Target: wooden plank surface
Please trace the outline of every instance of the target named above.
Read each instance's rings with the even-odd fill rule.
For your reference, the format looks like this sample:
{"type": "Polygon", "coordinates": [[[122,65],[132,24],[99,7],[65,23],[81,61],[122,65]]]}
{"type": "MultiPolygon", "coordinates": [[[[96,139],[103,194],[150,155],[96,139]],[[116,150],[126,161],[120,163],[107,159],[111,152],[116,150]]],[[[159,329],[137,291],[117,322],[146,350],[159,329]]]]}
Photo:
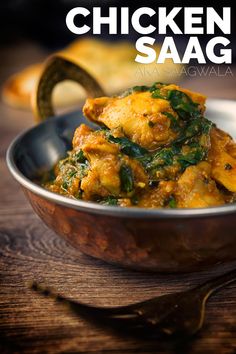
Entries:
{"type": "MultiPolygon", "coordinates": [[[[173,344],[128,337],[104,329],[73,314],[61,304],[57,304],[53,300],[43,298],[29,289],[29,283],[34,280],[47,284],[65,296],[92,304],[111,306],[127,304],[154,296],[187,289],[213,276],[235,267],[236,263],[219,267],[206,272],[192,274],[174,275],[147,274],[120,269],[83,255],[47,228],[33,212],[17,183],[10,176],[5,163],[5,151],[12,138],[21,130],[33,124],[31,113],[12,109],[0,102],[0,185],[1,189],[0,204],[0,353],[145,353],[215,353],[223,353],[232,354],[236,353],[236,285],[231,285],[212,297],[207,307],[206,323],[199,335],[190,341],[179,346],[173,344]]],[[[31,56],[32,62],[43,56],[42,52],[30,44],[26,44],[15,51],[15,59],[13,60],[14,48],[6,48],[0,74],[2,79],[22,65],[31,56]]],[[[236,89],[233,77],[227,77],[227,83],[223,83],[227,90],[227,96],[219,87],[221,78],[211,78],[185,79],[185,86],[205,91],[216,97],[236,98],[236,89]]]]}

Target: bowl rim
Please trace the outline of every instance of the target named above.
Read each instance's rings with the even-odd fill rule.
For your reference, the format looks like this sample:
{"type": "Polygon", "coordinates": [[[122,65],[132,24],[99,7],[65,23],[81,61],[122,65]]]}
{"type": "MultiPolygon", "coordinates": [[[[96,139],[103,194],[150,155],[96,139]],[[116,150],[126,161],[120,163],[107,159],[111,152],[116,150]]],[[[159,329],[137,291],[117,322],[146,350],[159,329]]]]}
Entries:
{"type": "MultiPolygon", "coordinates": [[[[94,202],[78,200],[74,199],[49,191],[30,180],[19,170],[14,160],[14,151],[17,144],[19,144],[22,138],[31,131],[36,129],[40,126],[48,123],[48,120],[25,130],[16,136],[9,146],[6,153],[6,163],[12,175],[24,188],[45,199],[66,207],[81,211],[110,216],[123,218],[162,219],[185,218],[194,218],[216,216],[222,216],[226,214],[236,213],[236,203],[219,206],[203,208],[172,208],[174,209],[156,208],[154,209],[148,208],[130,207],[108,206],[94,202]]],[[[236,102],[235,100],[219,99],[211,99],[211,103],[213,101],[236,102]]],[[[59,119],[66,116],[65,115],[55,117],[52,119],[59,119]]]]}

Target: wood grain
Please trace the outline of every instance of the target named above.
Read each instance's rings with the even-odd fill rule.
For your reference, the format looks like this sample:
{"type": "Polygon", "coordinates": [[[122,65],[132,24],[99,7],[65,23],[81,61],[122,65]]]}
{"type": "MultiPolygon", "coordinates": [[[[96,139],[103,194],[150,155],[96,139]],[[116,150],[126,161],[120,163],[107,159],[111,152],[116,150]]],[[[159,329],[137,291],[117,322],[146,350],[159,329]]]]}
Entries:
{"type": "Polygon", "coordinates": [[[236,353],[236,285],[232,284],[213,297],[207,307],[206,323],[199,335],[187,343],[180,344],[164,343],[138,338],[126,337],[103,328],[76,316],[61,304],[56,303],[52,300],[44,298],[29,289],[29,283],[34,280],[49,285],[64,296],[83,301],[90,304],[112,306],[127,304],[154,296],[178,291],[189,288],[211,277],[233,268],[236,264],[221,266],[206,272],[192,274],[174,275],[164,275],[140,273],[117,268],[83,255],[46,227],[34,213],[24,196],[19,186],[10,176],[5,163],[5,151],[7,146],[16,133],[32,124],[30,114],[13,110],[0,103],[0,139],[1,143],[0,154],[0,185],[1,189],[0,206],[0,353],[125,353],[180,353],[212,353],[216,354],[223,353],[232,354],[236,353]]]}

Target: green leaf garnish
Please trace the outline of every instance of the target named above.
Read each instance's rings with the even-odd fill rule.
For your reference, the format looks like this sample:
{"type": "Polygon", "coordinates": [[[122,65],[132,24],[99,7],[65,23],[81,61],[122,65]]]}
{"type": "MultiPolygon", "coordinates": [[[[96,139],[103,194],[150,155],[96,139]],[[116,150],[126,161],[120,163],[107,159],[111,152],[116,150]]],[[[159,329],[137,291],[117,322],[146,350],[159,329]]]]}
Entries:
{"type": "Polygon", "coordinates": [[[134,189],[134,182],[132,169],[126,164],[122,164],[120,168],[120,172],[121,188],[122,191],[125,192],[129,193],[130,192],[134,189]]]}
{"type": "Polygon", "coordinates": [[[108,136],[108,140],[111,142],[116,143],[120,145],[120,150],[125,154],[132,157],[140,157],[148,153],[148,151],[144,148],[125,137],[118,137],[116,138],[109,134],[108,136]]]}
{"type": "Polygon", "coordinates": [[[168,205],[170,208],[176,208],[177,206],[177,202],[174,196],[171,196],[169,200],[168,205]]]}
{"type": "Polygon", "coordinates": [[[104,197],[102,200],[98,201],[101,203],[99,204],[106,205],[114,206],[118,204],[118,198],[114,196],[106,196],[108,197],[104,197]]]}
{"type": "Polygon", "coordinates": [[[84,155],[84,152],[82,150],[78,150],[80,151],[76,153],[75,156],[78,162],[83,163],[85,163],[87,159],[86,158],[84,155]]]}
{"type": "Polygon", "coordinates": [[[151,98],[154,98],[167,99],[167,97],[160,93],[160,89],[158,88],[153,91],[151,96],[153,97],[151,98]]]}
{"type": "Polygon", "coordinates": [[[189,119],[192,116],[197,115],[197,117],[200,113],[200,112],[198,108],[198,104],[193,102],[190,97],[183,92],[176,90],[172,90],[168,92],[168,96],[167,97],[170,102],[172,107],[178,114],[183,120],[189,119]]]}
{"type": "Polygon", "coordinates": [[[163,114],[170,119],[171,123],[171,127],[175,130],[179,129],[179,125],[177,120],[171,113],[167,112],[162,112],[162,114],[163,114]]]}
{"type": "Polygon", "coordinates": [[[199,148],[194,151],[193,151],[188,154],[184,155],[180,155],[178,158],[178,162],[180,163],[182,171],[186,169],[188,166],[197,164],[201,161],[206,157],[206,152],[203,148],[199,147],[199,148]]]}

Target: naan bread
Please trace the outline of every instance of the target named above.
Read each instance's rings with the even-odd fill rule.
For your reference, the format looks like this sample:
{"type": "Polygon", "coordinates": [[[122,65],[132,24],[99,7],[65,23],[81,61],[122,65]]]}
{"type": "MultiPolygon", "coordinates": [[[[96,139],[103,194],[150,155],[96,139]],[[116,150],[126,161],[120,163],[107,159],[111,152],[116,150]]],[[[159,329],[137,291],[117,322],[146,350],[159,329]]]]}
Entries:
{"type": "MultiPolygon", "coordinates": [[[[108,42],[95,39],[79,39],[60,52],[79,64],[83,67],[96,78],[106,92],[110,95],[116,94],[130,87],[141,84],[140,83],[149,85],[155,81],[163,82],[168,81],[176,81],[179,75],[179,70],[181,69],[181,65],[174,64],[172,60],[168,60],[165,64],[139,64],[134,61],[137,53],[134,44],[126,41],[116,42],[108,42]]],[[[30,109],[31,96],[35,89],[38,80],[43,69],[44,64],[38,63],[27,68],[9,78],[4,85],[3,90],[3,98],[5,102],[12,106],[26,109],[30,109]]],[[[64,81],[55,88],[53,95],[53,99],[55,107],[64,107],[72,105],[82,105],[85,98],[85,92],[77,83],[70,81],[64,81]]],[[[153,46],[158,55],[159,50],[159,46],[153,46]]]]}

